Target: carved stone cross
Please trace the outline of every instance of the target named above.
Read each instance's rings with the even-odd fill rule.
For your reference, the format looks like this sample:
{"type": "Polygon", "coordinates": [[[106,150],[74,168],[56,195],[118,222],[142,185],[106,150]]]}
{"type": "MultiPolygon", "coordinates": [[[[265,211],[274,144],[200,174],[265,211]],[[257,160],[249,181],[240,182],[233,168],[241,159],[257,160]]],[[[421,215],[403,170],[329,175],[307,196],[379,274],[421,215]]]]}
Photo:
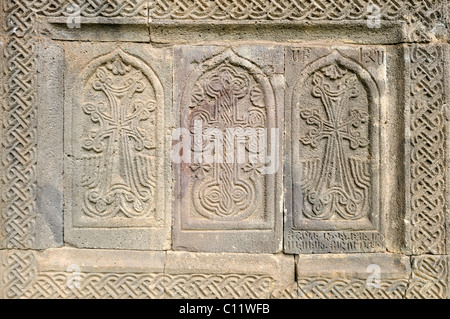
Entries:
{"type": "Polygon", "coordinates": [[[365,147],[369,144],[369,140],[361,134],[360,129],[368,120],[368,113],[357,109],[350,109],[348,105],[350,99],[358,96],[356,75],[347,71],[336,64],[332,64],[314,73],[312,77],[312,96],[320,99],[326,116],[322,117],[323,112],[317,108],[300,109],[300,116],[310,126],[314,126],[299,140],[304,144],[315,148],[326,139],[324,156],[321,165],[313,165],[315,171],[312,175],[312,181],[308,181],[306,200],[311,204],[311,209],[305,206],[304,213],[308,218],[324,220],[337,215],[344,219],[358,219],[362,217],[362,205],[366,200],[364,191],[368,186],[364,181],[362,168],[363,164],[356,159],[349,157],[344,140],[348,141],[349,149],[355,149],[365,147]]]}

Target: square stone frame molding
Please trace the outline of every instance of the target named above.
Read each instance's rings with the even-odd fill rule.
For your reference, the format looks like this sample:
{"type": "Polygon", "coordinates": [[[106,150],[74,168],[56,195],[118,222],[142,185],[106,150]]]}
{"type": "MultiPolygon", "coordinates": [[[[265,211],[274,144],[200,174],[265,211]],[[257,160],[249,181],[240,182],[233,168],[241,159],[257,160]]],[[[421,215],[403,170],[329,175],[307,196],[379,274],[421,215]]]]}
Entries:
{"type": "MultiPolygon", "coordinates": [[[[449,67],[449,38],[446,26],[450,22],[448,0],[424,1],[387,1],[380,1],[381,31],[378,44],[392,44],[403,43],[406,65],[404,76],[404,103],[402,107],[405,115],[403,153],[404,175],[397,176],[405,190],[404,197],[395,199],[395,205],[404,208],[405,223],[391,229],[405,235],[390,247],[403,247],[402,252],[411,258],[411,274],[407,292],[399,297],[416,298],[448,298],[448,267],[449,231],[448,204],[449,200],[448,117],[449,67]]],[[[46,163],[47,153],[38,150],[49,150],[57,141],[38,138],[47,134],[39,129],[38,122],[43,106],[53,104],[38,93],[41,79],[38,72],[37,43],[51,38],[64,40],[75,36],[61,35],[37,22],[41,20],[54,26],[67,23],[69,3],[65,1],[5,0],[0,11],[0,33],[2,53],[0,57],[3,79],[9,80],[0,87],[2,124],[1,185],[2,200],[0,223],[0,271],[5,274],[0,285],[0,297],[12,298],[27,297],[24,293],[37,278],[34,252],[29,250],[63,246],[62,209],[62,177],[44,176],[45,172],[38,169],[47,165],[59,165],[57,158],[46,163]],[[46,208],[45,198],[52,198],[52,209],[46,208]]],[[[81,23],[85,23],[90,28],[104,30],[100,23],[122,26],[114,29],[133,30],[137,24],[140,30],[138,42],[154,41],[167,44],[177,38],[179,44],[195,40],[203,41],[224,34],[223,40],[266,40],[259,35],[264,33],[268,40],[280,41],[305,39],[316,40],[313,30],[322,29],[324,38],[332,39],[336,25],[348,31],[351,26],[356,43],[364,43],[369,1],[363,1],[357,9],[345,1],[336,0],[328,6],[298,6],[296,0],[260,1],[249,0],[243,11],[236,1],[222,1],[212,2],[206,6],[196,1],[189,2],[173,0],[173,6],[166,6],[163,1],[132,0],[123,4],[111,3],[104,5],[80,0],[81,23]],[[311,26],[312,21],[319,22],[317,26],[311,26]],[[278,32],[282,27],[290,32],[278,32]]],[[[324,298],[333,296],[333,287],[357,288],[361,280],[359,274],[356,281],[318,277],[313,274],[298,272],[297,282],[304,295],[324,298]],[[310,290],[325,286],[324,291],[310,290]]],[[[114,33],[105,33],[103,41],[113,40],[114,33]]],[[[50,254],[51,263],[57,263],[57,254],[50,254]]],[[[124,31],[124,42],[131,37],[132,33],[124,31]]],[[[87,40],[92,34],[79,40],[87,40]]],[[[47,125],[59,125],[57,121],[47,125]]],[[[64,279],[55,286],[63,284],[64,279]]]]}

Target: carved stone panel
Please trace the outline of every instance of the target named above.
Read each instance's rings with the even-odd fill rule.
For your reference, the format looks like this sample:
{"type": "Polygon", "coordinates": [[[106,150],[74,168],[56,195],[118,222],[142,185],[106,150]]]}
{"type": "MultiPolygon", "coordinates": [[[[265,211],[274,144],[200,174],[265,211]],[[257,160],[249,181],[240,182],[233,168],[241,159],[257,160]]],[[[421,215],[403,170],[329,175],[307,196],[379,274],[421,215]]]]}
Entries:
{"type": "Polygon", "coordinates": [[[281,175],[280,158],[280,121],[282,114],[278,111],[282,101],[280,84],[282,76],[276,73],[282,71],[283,52],[280,47],[269,48],[255,47],[230,48],[210,47],[200,49],[196,47],[180,47],[175,50],[175,90],[180,111],[180,135],[173,138],[179,142],[174,148],[174,157],[182,154],[175,174],[177,179],[174,242],[175,248],[205,251],[262,251],[275,252],[280,249],[281,235],[280,179],[281,175]]]}
{"type": "Polygon", "coordinates": [[[382,47],[328,48],[303,47],[301,48],[288,48],[286,52],[286,73],[289,89],[287,94],[290,110],[291,139],[288,143],[291,150],[290,157],[292,182],[292,197],[288,198],[289,212],[286,233],[286,251],[301,253],[305,252],[372,251],[379,250],[383,244],[383,214],[380,210],[380,124],[382,111],[386,64],[386,53],[382,47]]]}
{"type": "Polygon", "coordinates": [[[95,55],[79,58],[76,54],[77,50],[84,50],[83,46],[67,46],[67,71],[69,80],[65,89],[69,97],[66,101],[66,142],[66,161],[69,172],[66,184],[69,190],[66,197],[70,209],[66,210],[66,241],[82,247],[163,249],[168,247],[170,232],[170,201],[167,197],[169,189],[167,178],[170,163],[165,156],[169,153],[165,148],[167,136],[166,99],[171,96],[164,87],[160,72],[164,64],[163,77],[170,73],[170,61],[163,61],[167,52],[163,50],[151,50],[138,46],[129,46],[125,49],[100,46],[95,55]],[[158,71],[153,67],[159,64],[158,71]]]}

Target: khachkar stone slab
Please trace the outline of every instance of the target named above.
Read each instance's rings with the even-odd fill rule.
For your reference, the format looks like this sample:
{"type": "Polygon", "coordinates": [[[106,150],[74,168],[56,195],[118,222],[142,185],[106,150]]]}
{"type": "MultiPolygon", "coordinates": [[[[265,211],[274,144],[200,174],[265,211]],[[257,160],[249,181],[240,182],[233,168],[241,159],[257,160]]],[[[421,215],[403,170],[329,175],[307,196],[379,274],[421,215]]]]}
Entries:
{"type": "Polygon", "coordinates": [[[105,44],[69,44],[64,45],[66,55],[65,90],[65,204],[65,241],[79,247],[140,249],[161,250],[170,248],[171,213],[171,181],[170,134],[169,130],[171,103],[171,55],[168,49],[154,49],[144,45],[126,45],[126,49],[105,44]]]}
{"type": "Polygon", "coordinates": [[[278,46],[246,46],[231,48],[212,46],[181,46],[175,48],[174,83],[175,101],[180,116],[179,123],[180,128],[174,135],[174,152],[176,191],[173,240],[175,249],[216,252],[276,252],[281,250],[282,222],[281,191],[282,166],[280,160],[282,131],[281,127],[283,98],[283,49],[278,46]]]}
{"type": "Polygon", "coordinates": [[[298,289],[298,298],[303,299],[404,299],[409,285],[411,270],[409,257],[396,254],[376,253],[374,254],[352,254],[298,255],[296,262],[298,289]]]}
{"type": "Polygon", "coordinates": [[[380,136],[386,104],[384,93],[386,78],[386,50],[382,47],[287,47],[286,52],[286,97],[289,114],[287,127],[286,187],[289,193],[286,197],[287,219],[285,226],[285,251],[293,253],[328,252],[367,252],[381,250],[384,244],[384,213],[381,209],[382,197],[380,190],[381,169],[385,163],[380,161],[382,146],[380,136]]]}
{"type": "Polygon", "coordinates": [[[285,255],[207,253],[163,252],[108,250],[91,250],[68,248],[46,250],[41,252],[13,252],[9,255],[10,267],[15,273],[20,272],[21,277],[10,274],[11,282],[6,281],[5,294],[10,298],[87,298],[91,299],[116,298],[150,299],[189,298],[193,299],[206,298],[269,298],[280,289],[294,286],[294,257],[285,255]]]}
{"type": "Polygon", "coordinates": [[[294,257],[281,254],[248,254],[212,253],[172,252],[167,252],[165,273],[180,279],[182,287],[167,285],[165,291],[167,298],[217,298],[226,299],[278,298],[282,291],[286,297],[287,293],[293,294],[292,288],[295,283],[294,273],[294,257]]]}

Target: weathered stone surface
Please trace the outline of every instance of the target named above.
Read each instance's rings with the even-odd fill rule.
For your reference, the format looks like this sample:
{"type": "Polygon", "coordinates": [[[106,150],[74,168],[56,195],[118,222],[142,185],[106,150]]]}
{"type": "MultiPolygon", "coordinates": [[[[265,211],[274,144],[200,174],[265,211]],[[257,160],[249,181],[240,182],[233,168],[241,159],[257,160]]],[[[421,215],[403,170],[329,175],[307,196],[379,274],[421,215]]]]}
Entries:
{"type": "Polygon", "coordinates": [[[354,254],[298,255],[296,261],[296,265],[298,288],[298,298],[310,298],[351,299],[355,298],[362,299],[403,299],[409,284],[409,275],[411,271],[410,261],[408,257],[395,254],[378,254],[354,254]]]}
{"type": "MultiPolygon", "coordinates": [[[[8,252],[5,250],[0,250],[0,272],[1,274],[5,274],[6,269],[5,268],[6,264],[5,263],[5,254],[8,252]]],[[[4,293],[4,289],[5,289],[4,285],[5,281],[1,279],[0,280],[0,299],[4,299],[5,298],[4,293]]]]}
{"type": "MultiPolygon", "coordinates": [[[[280,287],[292,286],[294,282],[294,256],[254,254],[218,254],[175,252],[154,252],[107,250],[88,250],[69,248],[59,248],[31,254],[32,262],[27,274],[33,274],[22,288],[21,298],[181,298],[269,298],[274,290],[280,287]]],[[[31,257],[19,252],[15,257],[31,257]]]]}
{"type": "Polygon", "coordinates": [[[4,119],[1,131],[3,137],[2,160],[2,174],[1,191],[3,195],[3,208],[0,229],[0,247],[11,248],[16,247],[38,249],[61,246],[63,242],[63,209],[62,205],[63,195],[62,179],[63,173],[63,65],[62,50],[55,45],[45,41],[32,44],[32,51],[28,48],[26,43],[19,40],[4,38],[0,47],[2,51],[0,62],[3,79],[11,78],[11,81],[2,85],[1,104],[2,108],[1,113],[4,119]],[[21,54],[11,55],[10,50],[24,45],[21,54]],[[27,68],[40,70],[31,76],[27,72],[27,68]],[[20,209],[24,210],[24,214],[15,214],[20,209]],[[26,167],[34,162],[35,167],[26,167]],[[31,111],[32,102],[36,109],[31,111]]]}
{"type": "Polygon", "coordinates": [[[39,43],[37,54],[37,67],[39,71],[37,79],[38,117],[37,140],[37,194],[36,199],[37,205],[35,242],[33,248],[40,249],[63,246],[63,137],[63,127],[64,117],[63,112],[64,98],[64,83],[63,79],[64,69],[64,54],[61,48],[49,42],[44,41],[39,43]]]}
{"type": "Polygon", "coordinates": [[[167,49],[153,49],[140,45],[112,46],[108,44],[97,44],[92,52],[92,44],[66,44],[65,49],[66,54],[65,127],[65,163],[66,167],[65,182],[65,241],[79,247],[146,249],[157,250],[168,249],[170,245],[171,215],[171,184],[169,140],[170,110],[171,95],[170,90],[171,60],[167,49]]]}
{"type": "Polygon", "coordinates": [[[175,104],[180,115],[180,126],[187,135],[183,138],[181,164],[175,167],[176,195],[174,222],[174,248],[178,250],[184,249],[197,251],[226,252],[278,252],[281,248],[282,213],[281,208],[281,181],[282,171],[280,155],[281,151],[282,90],[283,50],[280,46],[266,47],[188,47],[175,48],[175,104]]]}

